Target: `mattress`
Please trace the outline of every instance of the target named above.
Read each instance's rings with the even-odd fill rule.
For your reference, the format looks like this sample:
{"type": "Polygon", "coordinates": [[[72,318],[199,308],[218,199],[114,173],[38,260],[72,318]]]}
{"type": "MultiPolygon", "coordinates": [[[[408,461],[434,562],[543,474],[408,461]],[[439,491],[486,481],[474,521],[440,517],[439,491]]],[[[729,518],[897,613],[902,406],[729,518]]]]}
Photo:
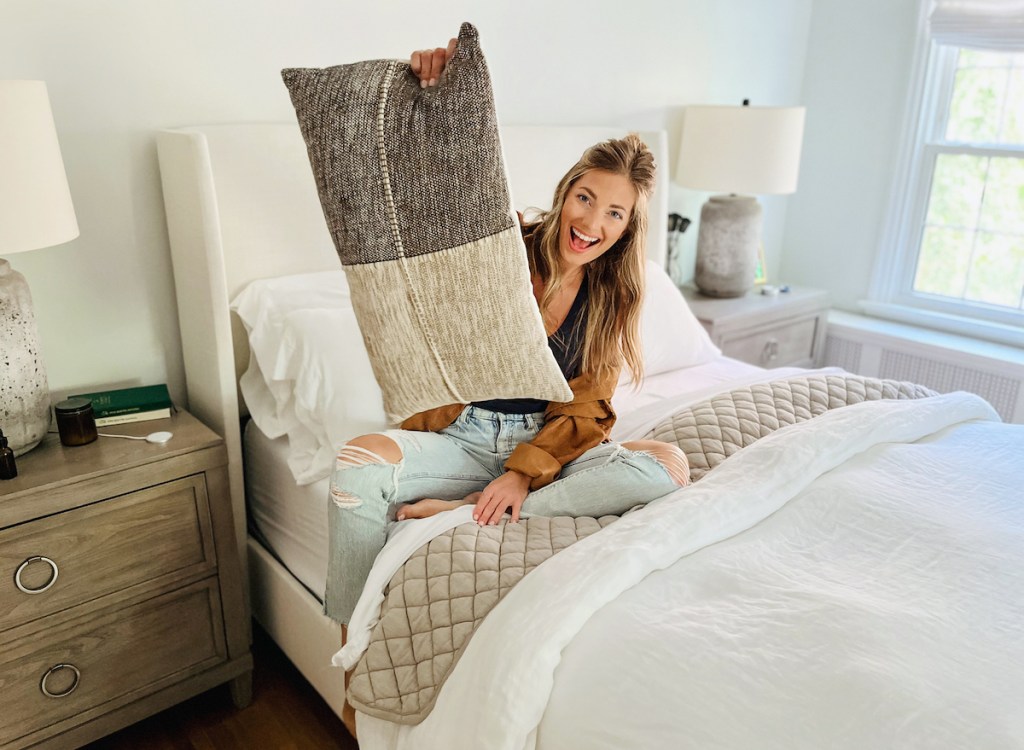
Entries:
{"type": "MultiPolygon", "coordinates": [[[[263,545],[314,595],[322,602],[327,570],[327,523],[326,500],[329,488],[327,478],[301,487],[296,484],[287,464],[287,438],[269,439],[250,420],[244,434],[246,490],[250,521],[263,545]]],[[[769,371],[727,357],[723,357],[703,365],[648,377],[638,391],[628,384],[620,386],[612,400],[619,418],[610,436],[619,441],[639,438],[665,415],[666,404],[671,403],[673,407],[708,396],[730,386],[750,384],[766,378],[807,372],[799,368],[781,368],[769,371]]]]}

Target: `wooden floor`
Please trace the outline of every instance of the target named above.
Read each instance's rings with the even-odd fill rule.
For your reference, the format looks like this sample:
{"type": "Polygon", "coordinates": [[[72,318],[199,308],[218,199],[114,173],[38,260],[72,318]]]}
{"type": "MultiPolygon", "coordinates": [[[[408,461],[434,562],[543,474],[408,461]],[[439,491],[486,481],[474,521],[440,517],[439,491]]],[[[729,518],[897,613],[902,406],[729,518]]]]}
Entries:
{"type": "Polygon", "coordinates": [[[358,750],[358,746],[339,719],[264,632],[254,623],[253,627],[254,685],[253,701],[246,709],[234,709],[226,684],[84,747],[88,750],[317,750],[358,750]]]}

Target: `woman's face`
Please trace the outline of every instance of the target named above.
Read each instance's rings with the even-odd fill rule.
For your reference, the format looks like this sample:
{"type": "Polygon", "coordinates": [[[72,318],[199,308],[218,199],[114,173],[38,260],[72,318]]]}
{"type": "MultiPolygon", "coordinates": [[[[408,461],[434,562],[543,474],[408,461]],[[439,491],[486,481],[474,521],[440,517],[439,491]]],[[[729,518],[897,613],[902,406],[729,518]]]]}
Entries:
{"type": "Polygon", "coordinates": [[[565,198],[560,217],[559,234],[559,247],[564,273],[580,269],[609,250],[621,237],[628,227],[636,201],[636,191],[625,175],[595,169],[585,173],[570,188],[565,198]]]}

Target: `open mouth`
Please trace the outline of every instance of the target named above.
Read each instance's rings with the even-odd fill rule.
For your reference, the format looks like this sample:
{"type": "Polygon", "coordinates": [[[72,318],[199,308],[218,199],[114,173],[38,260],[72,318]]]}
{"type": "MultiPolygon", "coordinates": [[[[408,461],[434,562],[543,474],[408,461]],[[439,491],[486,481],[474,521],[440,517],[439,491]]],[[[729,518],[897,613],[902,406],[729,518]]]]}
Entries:
{"type": "Polygon", "coordinates": [[[578,231],[575,227],[570,227],[570,239],[569,244],[571,249],[576,252],[584,252],[588,250],[600,241],[600,238],[591,237],[578,231]]]}

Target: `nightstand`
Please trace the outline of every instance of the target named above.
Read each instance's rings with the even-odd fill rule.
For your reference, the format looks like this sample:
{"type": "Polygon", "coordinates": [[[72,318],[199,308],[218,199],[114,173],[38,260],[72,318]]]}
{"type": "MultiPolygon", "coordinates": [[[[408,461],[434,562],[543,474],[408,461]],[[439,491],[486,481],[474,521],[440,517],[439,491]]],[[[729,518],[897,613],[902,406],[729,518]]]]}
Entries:
{"type": "Polygon", "coordinates": [[[181,411],[171,418],[100,428],[104,432],[142,436],[165,429],[174,435],[166,444],[102,437],[87,445],[66,449],[52,433],[35,449],[18,458],[18,478],[0,482],[0,730],[1,749],[77,747],[227,681],[237,706],[250,701],[252,661],[249,651],[249,627],[234,536],[223,440],[192,416],[181,411]]]}
{"type": "Polygon", "coordinates": [[[739,298],[715,298],[703,296],[692,286],[683,286],[682,291],[690,308],[725,356],[767,368],[786,366],[815,367],[822,356],[830,301],[826,291],[791,286],[790,291],[773,296],[763,295],[756,289],[739,298]]]}

